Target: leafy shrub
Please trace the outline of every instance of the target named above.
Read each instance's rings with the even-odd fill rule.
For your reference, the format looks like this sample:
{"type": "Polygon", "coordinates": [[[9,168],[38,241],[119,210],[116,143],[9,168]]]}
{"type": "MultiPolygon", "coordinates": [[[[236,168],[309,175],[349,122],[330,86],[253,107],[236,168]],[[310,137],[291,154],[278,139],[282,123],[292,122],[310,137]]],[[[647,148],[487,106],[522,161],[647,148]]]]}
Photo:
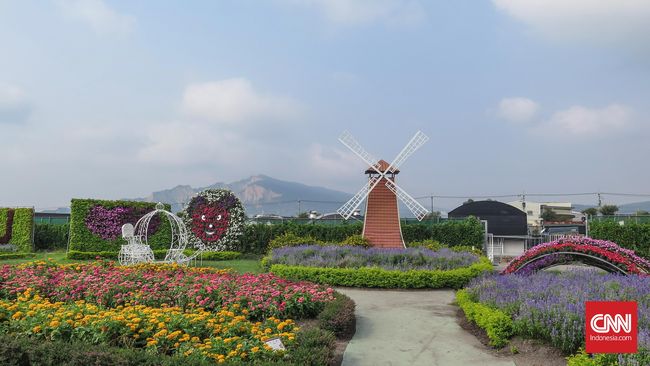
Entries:
{"type": "Polygon", "coordinates": [[[474,246],[454,246],[450,248],[450,249],[455,252],[465,252],[474,254],[479,256],[484,254],[482,250],[474,246]]]}
{"type": "Polygon", "coordinates": [[[359,234],[355,234],[348,237],[340,243],[341,245],[352,246],[356,246],[369,247],[370,243],[368,239],[359,234]]]}
{"type": "Polygon", "coordinates": [[[627,222],[623,225],[619,225],[618,222],[610,221],[595,221],[589,223],[589,233],[592,238],[612,241],[625,248],[633,250],[638,255],[650,259],[650,223],[641,223],[627,222]]]}
{"type": "Polygon", "coordinates": [[[356,326],[355,309],[356,305],[350,298],[343,294],[337,292],[335,295],[335,300],[326,304],[324,308],[318,316],[318,323],[320,328],[333,332],[338,338],[351,338],[355,331],[356,326]]]}
{"type": "Polygon", "coordinates": [[[492,271],[493,267],[489,259],[482,257],[479,262],[467,267],[444,271],[438,270],[421,270],[399,271],[365,267],[361,268],[331,268],[296,266],[277,264],[271,265],[270,272],[281,277],[296,280],[304,280],[323,284],[354,287],[401,288],[463,288],[469,281],[485,272],[492,271]]]}
{"type": "Polygon", "coordinates": [[[646,350],[640,350],[635,354],[596,354],[590,355],[586,353],[584,349],[580,349],[578,353],[567,358],[567,366],[607,366],[630,365],[650,365],[650,353],[646,350]]]}
{"type": "Polygon", "coordinates": [[[61,225],[45,223],[37,223],[35,226],[34,240],[35,250],[45,250],[66,249],[67,247],[69,235],[69,224],[65,224],[61,225]]]}
{"type": "Polygon", "coordinates": [[[406,247],[414,247],[416,248],[421,247],[426,248],[433,251],[437,251],[444,247],[441,243],[435,240],[430,239],[426,239],[428,240],[409,242],[406,247]]]}
{"type": "Polygon", "coordinates": [[[34,211],[33,208],[0,208],[0,244],[12,244],[16,246],[18,251],[23,252],[31,252],[33,248],[34,211]]]}
{"type": "MultiPolygon", "coordinates": [[[[289,232],[301,237],[310,237],[319,242],[330,243],[340,243],[350,236],[362,234],[363,222],[346,222],[338,225],[308,224],[299,224],[290,222],[270,225],[258,224],[246,225],[243,236],[235,250],[245,253],[254,253],[261,254],[265,253],[270,249],[269,244],[274,238],[289,232]]],[[[474,218],[461,221],[457,220],[434,224],[428,223],[402,223],[402,232],[405,242],[423,241],[429,239],[435,240],[453,247],[457,245],[480,246],[483,242],[483,229],[480,221],[474,218]]]]}
{"type": "MultiPolygon", "coordinates": [[[[143,202],[98,200],[88,199],[72,199],[71,204],[69,250],[83,252],[118,252],[121,244],[126,244],[125,240],[118,235],[114,237],[116,228],[122,225],[123,221],[135,221],[145,214],[155,209],[155,203],[143,202]],[[92,210],[94,214],[92,222],[87,222],[92,210]],[[110,229],[104,226],[109,223],[110,229]],[[102,207],[101,211],[95,207],[102,207]],[[114,239],[104,239],[103,237],[114,239]],[[95,232],[91,231],[91,227],[95,232]]],[[[159,218],[157,231],[148,237],[148,242],[152,249],[168,249],[171,236],[171,227],[167,219],[159,218]]],[[[165,205],[167,210],[171,209],[169,205],[165,205]]]]}
{"type": "MultiPolygon", "coordinates": [[[[106,251],[98,252],[90,252],[68,251],[66,257],[69,259],[81,260],[106,259],[117,260],[118,258],[119,252],[106,251]]],[[[224,251],[222,252],[205,252],[202,254],[202,258],[196,258],[198,259],[214,261],[229,260],[239,259],[242,253],[229,251],[224,251]]],[[[161,260],[165,258],[168,250],[153,250],[154,256],[157,260],[161,260]]],[[[191,255],[194,251],[189,249],[184,251],[184,255],[191,255]]]]}
{"type": "Polygon", "coordinates": [[[16,259],[31,258],[35,256],[33,253],[0,253],[0,260],[16,259]]]}
{"type": "Polygon", "coordinates": [[[295,234],[291,232],[287,232],[273,239],[269,244],[269,249],[271,250],[276,248],[297,246],[302,245],[319,244],[323,244],[322,242],[315,239],[309,236],[303,237],[295,234]]]}
{"type": "Polygon", "coordinates": [[[149,366],[169,366],[181,364],[192,366],[201,366],[214,364],[209,362],[192,359],[153,354],[142,350],[113,347],[81,342],[49,341],[36,340],[31,337],[0,334],[0,364],[7,366],[40,365],[47,366],[84,366],[88,365],[103,366],[134,366],[138,365],[149,366]]]}
{"type": "Polygon", "coordinates": [[[475,323],[481,328],[485,330],[490,340],[490,345],[500,348],[506,345],[509,339],[513,334],[513,321],[507,314],[500,310],[491,308],[474,300],[466,290],[459,290],[456,294],[456,301],[465,314],[466,318],[475,323]]]}

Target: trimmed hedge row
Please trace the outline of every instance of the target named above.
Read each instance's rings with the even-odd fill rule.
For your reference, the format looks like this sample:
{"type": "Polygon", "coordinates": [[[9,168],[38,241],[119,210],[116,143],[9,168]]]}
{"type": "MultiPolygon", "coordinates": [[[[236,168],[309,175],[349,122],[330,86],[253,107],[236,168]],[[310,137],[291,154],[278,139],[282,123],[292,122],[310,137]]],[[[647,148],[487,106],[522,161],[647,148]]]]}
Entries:
{"type": "Polygon", "coordinates": [[[0,208],[0,244],[14,244],[19,252],[31,252],[33,248],[34,212],[34,208],[0,208]]]}
{"type": "Polygon", "coordinates": [[[389,288],[451,288],[458,289],[463,287],[472,279],[488,271],[492,271],[493,267],[490,261],[483,256],[479,262],[467,267],[444,271],[440,270],[429,271],[425,270],[395,271],[372,267],[357,268],[330,268],[282,265],[278,264],[271,265],[270,272],[281,277],[294,280],[305,280],[318,283],[339,286],[389,288]]]}
{"type": "MultiPolygon", "coordinates": [[[[142,210],[146,213],[154,210],[156,204],[148,202],[118,201],[86,199],[72,199],[71,203],[70,226],[70,237],[69,250],[80,252],[118,252],[121,244],[126,244],[126,241],[120,236],[112,240],[107,240],[90,231],[86,223],[86,218],[91,210],[96,206],[101,206],[108,210],[110,210],[121,207],[142,210]]],[[[171,227],[167,219],[161,217],[159,226],[156,232],[148,237],[148,243],[152,249],[168,249],[171,236],[171,227]]],[[[165,209],[170,210],[170,205],[165,205],[165,209]]]]}
{"type": "Polygon", "coordinates": [[[610,221],[595,221],[589,223],[589,233],[592,238],[612,241],[616,243],[620,246],[629,249],[634,250],[637,255],[650,259],[650,223],[639,223],[627,222],[623,225],[619,225],[618,222],[610,221]]]}
{"type": "Polygon", "coordinates": [[[31,258],[35,257],[35,253],[26,253],[22,252],[24,253],[0,253],[0,260],[19,259],[27,258],[31,258]]]}
{"type": "MultiPolygon", "coordinates": [[[[68,259],[83,260],[92,260],[97,258],[117,260],[119,252],[106,251],[98,252],[90,252],[68,251],[67,256],[68,259]]],[[[242,254],[238,252],[228,251],[221,252],[205,252],[201,255],[203,260],[212,260],[216,261],[227,260],[232,260],[240,258],[242,254]]],[[[167,250],[153,250],[154,256],[156,259],[160,260],[164,259],[167,253],[167,250]]],[[[184,253],[189,256],[194,252],[191,250],[185,250],[184,253]]]]}
{"type": "Polygon", "coordinates": [[[470,294],[465,290],[459,290],[456,294],[456,301],[465,314],[466,318],[475,323],[481,328],[485,330],[492,346],[500,348],[506,345],[509,339],[513,334],[513,321],[507,314],[500,310],[491,308],[474,300],[470,294]]]}
{"type": "MultiPolygon", "coordinates": [[[[354,235],[358,235],[362,233],[363,224],[359,222],[334,225],[305,224],[287,223],[268,225],[260,224],[246,225],[243,236],[238,246],[238,252],[262,254],[268,252],[270,241],[286,233],[291,233],[300,237],[310,237],[318,241],[326,243],[339,243],[354,235]]],[[[478,219],[470,218],[465,220],[451,221],[434,224],[428,223],[402,224],[403,239],[407,242],[430,240],[435,240],[448,246],[476,246],[481,247],[484,239],[483,227],[478,219]]]]}

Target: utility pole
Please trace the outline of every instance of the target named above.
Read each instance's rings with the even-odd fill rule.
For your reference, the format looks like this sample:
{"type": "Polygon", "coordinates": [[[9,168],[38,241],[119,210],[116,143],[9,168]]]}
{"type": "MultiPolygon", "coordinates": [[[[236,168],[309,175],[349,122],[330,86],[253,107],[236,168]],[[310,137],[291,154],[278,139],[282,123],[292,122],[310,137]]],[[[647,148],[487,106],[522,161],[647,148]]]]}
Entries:
{"type": "Polygon", "coordinates": [[[303,201],[299,200],[298,201],[298,211],[297,218],[300,214],[301,212],[301,202],[303,201]]]}
{"type": "Polygon", "coordinates": [[[598,194],[597,192],[598,202],[598,207],[601,207],[602,205],[602,199],[600,191],[598,194]]]}

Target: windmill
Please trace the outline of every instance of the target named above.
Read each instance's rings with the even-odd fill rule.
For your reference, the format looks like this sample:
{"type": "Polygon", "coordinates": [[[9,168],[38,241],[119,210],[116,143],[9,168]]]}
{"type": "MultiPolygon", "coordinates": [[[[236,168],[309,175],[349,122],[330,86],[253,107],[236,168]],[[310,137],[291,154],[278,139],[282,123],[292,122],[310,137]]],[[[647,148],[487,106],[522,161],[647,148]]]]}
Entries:
{"type": "Polygon", "coordinates": [[[405,160],[427,141],[428,137],[419,130],[391,163],[376,159],[359,144],[349,132],[345,131],[339,138],[342,143],[369,165],[365,173],[368,174],[368,182],[353,197],[336,211],[347,220],[367,197],[363,231],[363,236],[369,240],[372,246],[378,247],[397,248],[405,246],[402,236],[397,198],[408,207],[418,220],[422,220],[430,212],[395,183],[395,176],[400,172],[398,168],[403,164],[405,160]]]}

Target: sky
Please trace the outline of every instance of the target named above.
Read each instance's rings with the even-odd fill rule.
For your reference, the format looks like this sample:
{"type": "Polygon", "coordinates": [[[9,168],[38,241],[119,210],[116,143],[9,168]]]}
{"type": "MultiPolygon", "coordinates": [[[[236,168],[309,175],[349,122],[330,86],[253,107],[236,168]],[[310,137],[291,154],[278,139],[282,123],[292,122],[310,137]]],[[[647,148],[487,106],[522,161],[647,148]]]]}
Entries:
{"type": "Polygon", "coordinates": [[[467,0],[451,1],[379,0],[138,1],[98,0],[0,0],[0,206],[33,206],[44,208],[67,206],[71,198],[106,198],[140,197],[184,183],[197,187],[242,179],[257,174],[355,193],[364,182],[365,164],[336,139],[346,129],[374,156],[390,161],[419,129],[431,138],[402,165],[398,184],[413,196],[442,195],[474,196],[558,192],[610,192],[649,193],[650,81],[650,2],[642,0],[467,0]]]}

